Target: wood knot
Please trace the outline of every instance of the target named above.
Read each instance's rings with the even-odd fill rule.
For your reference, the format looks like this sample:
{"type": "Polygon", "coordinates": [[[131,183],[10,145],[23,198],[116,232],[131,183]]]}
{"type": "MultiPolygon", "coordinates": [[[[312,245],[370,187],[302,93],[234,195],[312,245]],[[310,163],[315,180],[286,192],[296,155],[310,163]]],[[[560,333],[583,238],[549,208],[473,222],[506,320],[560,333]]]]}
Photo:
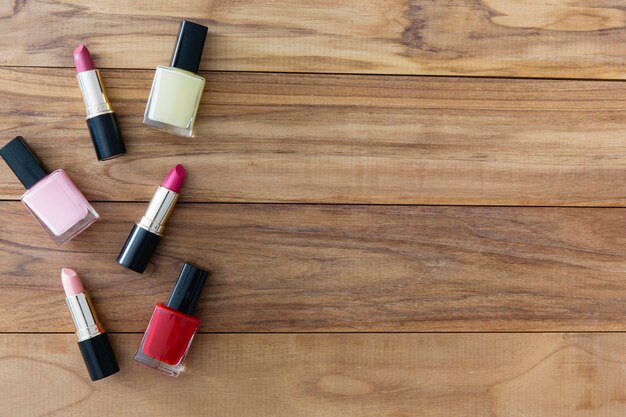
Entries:
{"type": "Polygon", "coordinates": [[[356,378],[344,375],[332,374],[334,375],[327,375],[319,379],[316,385],[318,389],[326,393],[341,396],[357,396],[369,394],[374,391],[374,385],[366,381],[356,378]]]}
{"type": "Polygon", "coordinates": [[[624,27],[626,20],[626,13],[616,8],[602,7],[581,7],[579,2],[570,0],[548,4],[542,0],[513,1],[503,0],[487,0],[483,2],[496,13],[491,19],[494,23],[503,26],[517,28],[533,28],[545,30],[579,32],[604,30],[624,27]]]}

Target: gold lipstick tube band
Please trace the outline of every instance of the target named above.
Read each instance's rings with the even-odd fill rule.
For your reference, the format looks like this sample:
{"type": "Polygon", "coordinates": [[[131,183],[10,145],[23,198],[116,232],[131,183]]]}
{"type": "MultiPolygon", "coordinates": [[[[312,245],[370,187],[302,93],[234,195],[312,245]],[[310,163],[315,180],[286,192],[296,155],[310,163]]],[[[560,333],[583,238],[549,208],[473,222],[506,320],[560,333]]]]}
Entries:
{"type": "Polygon", "coordinates": [[[98,320],[95,310],[88,295],[85,293],[80,293],[66,299],[76,330],[77,337],[79,342],[95,337],[105,332],[98,320]]]}
{"type": "Polygon", "coordinates": [[[160,185],[152,198],[144,215],[140,221],[139,226],[147,230],[160,236],[162,236],[167,221],[171,215],[179,197],[179,194],[160,185]]]}
{"type": "Polygon", "coordinates": [[[87,119],[100,115],[113,112],[113,111],[105,91],[98,68],[93,70],[85,71],[77,74],[77,78],[82,94],[86,109],[87,119]]]}

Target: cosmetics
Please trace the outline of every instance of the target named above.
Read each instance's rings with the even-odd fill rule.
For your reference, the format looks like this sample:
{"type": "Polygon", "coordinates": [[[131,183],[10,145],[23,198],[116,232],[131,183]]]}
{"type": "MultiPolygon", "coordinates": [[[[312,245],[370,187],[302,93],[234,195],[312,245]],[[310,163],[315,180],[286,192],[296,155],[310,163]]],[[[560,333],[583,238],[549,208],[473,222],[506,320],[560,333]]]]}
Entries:
{"type": "Polygon", "coordinates": [[[112,108],[105,91],[99,71],[95,66],[89,51],[85,45],[81,44],[74,51],[74,60],[77,72],[77,78],[86,108],[86,121],[98,159],[102,161],[120,156],[126,152],[122,136],[118,124],[116,114],[112,108]]]}
{"type": "Polygon", "coordinates": [[[186,172],[182,164],[177,164],[169,173],[152,198],[142,219],[133,228],[117,259],[118,263],[138,273],[143,273],[150,259],[159,243],[167,221],[172,213],[179,196],[180,189],[186,176],[186,172]]]}
{"type": "Polygon", "coordinates": [[[195,120],[205,83],[205,79],[197,75],[208,28],[193,22],[182,20],[170,66],[158,66],[156,71],[144,116],[143,124],[175,134],[188,137],[193,137],[195,120]]]}
{"type": "Polygon", "coordinates": [[[119,371],[119,367],[108,338],[107,334],[99,322],[94,308],[90,298],[84,289],[79,277],[73,269],[63,268],[61,273],[62,283],[66,296],[66,301],[75,326],[78,339],[78,345],[92,381],[98,380],[109,376],[119,371]]]}
{"type": "Polygon", "coordinates": [[[0,149],[0,155],[22,183],[28,190],[20,199],[46,231],[58,245],[65,243],[84,230],[99,218],[97,213],[63,170],[59,169],[49,174],[37,157],[20,135],[13,139],[0,149]]]}
{"type": "Polygon", "coordinates": [[[185,358],[200,324],[200,320],[196,317],[192,316],[204,285],[208,276],[208,271],[190,263],[186,262],[183,266],[173,291],[167,304],[157,304],[135,357],[135,360],[171,376],[177,376],[183,371],[185,358]]]}

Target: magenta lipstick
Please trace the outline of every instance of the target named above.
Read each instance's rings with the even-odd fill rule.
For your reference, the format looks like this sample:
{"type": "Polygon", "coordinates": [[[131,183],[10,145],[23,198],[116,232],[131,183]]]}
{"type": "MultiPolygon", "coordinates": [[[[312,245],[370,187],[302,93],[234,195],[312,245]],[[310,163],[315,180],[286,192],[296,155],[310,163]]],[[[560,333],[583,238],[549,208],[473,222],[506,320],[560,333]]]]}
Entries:
{"type": "Polygon", "coordinates": [[[117,259],[118,263],[138,273],[143,273],[151,257],[155,251],[163,234],[166,222],[170,217],[179,198],[179,192],[186,176],[186,172],[182,164],[177,164],[169,173],[152,198],[142,219],[133,228],[117,259]]]}
{"type": "Polygon", "coordinates": [[[99,380],[114,374],[119,371],[119,367],[107,335],[99,321],[90,298],[86,292],[78,275],[73,269],[63,268],[61,274],[62,282],[66,295],[66,301],[75,326],[78,339],[78,345],[92,381],[99,380]]]}
{"type": "Polygon", "coordinates": [[[77,78],[86,108],[86,121],[94,146],[97,156],[100,161],[111,159],[126,153],[125,147],[115,112],[112,108],[105,91],[99,71],[95,66],[89,51],[85,45],[81,44],[74,51],[74,60],[77,72],[77,78]]]}

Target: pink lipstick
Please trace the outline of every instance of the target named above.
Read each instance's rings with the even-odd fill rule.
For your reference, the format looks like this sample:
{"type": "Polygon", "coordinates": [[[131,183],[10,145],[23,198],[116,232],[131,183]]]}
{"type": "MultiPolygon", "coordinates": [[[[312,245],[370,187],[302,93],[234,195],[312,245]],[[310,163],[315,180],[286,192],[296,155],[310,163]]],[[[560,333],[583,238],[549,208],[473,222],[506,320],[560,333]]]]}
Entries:
{"type": "Polygon", "coordinates": [[[102,161],[116,157],[126,153],[125,147],[115,112],[112,108],[105,91],[99,71],[95,66],[89,50],[84,44],[80,44],[74,51],[74,60],[77,72],[77,78],[82,95],[86,110],[86,120],[98,159],[102,161]]]}
{"type": "Polygon", "coordinates": [[[186,176],[184,165],[179,164],[173,167],[150,201],[146,211],[139,223],[135,224],[122,249],[117,259],[118,263],[138,273],[143,273],[158,245],[165,229],[165,225],[172,213],[178,199],[180,189],[186,176]]]}
{"type": "Polygon", "coordinates": [[[96,69],[89,51],[84,44],[80,44],[74,51],[74,60],[77,71],[79,73],[96,69]]]}
{"type": "Polygon", "coordinates": [[[119,367],[106,332],[99,321],[90,298],[86,292],[78,275],[75,271],[69,268],[63,268],[61,272],[62,285],[65,291],[67,304],[75,326],[78,339],[78,344],[92,381],[98,380],[109,376],[119,371],[119,367]]]}

